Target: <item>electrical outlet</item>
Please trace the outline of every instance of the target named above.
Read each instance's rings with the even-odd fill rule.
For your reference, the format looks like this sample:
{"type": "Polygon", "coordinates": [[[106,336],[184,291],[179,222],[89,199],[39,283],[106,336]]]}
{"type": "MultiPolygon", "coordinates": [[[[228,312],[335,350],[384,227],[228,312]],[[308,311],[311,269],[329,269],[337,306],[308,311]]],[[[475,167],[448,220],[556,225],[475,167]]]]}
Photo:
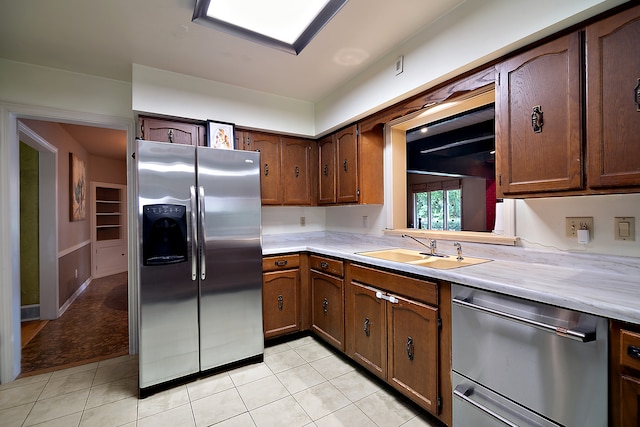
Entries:
{"type": "Polygon", "coordinates": [[[368,228],[369,224],[368,216],[362,216],[362,227],[364,228],[368,228]]]}
{"type": "Polygon", "coordinates": [[[306,224],[306,218],[303,216],[301,216],[300,219],[300,226],[304,227],[306,224]]]}
{"type": "Polygon", "coordinates": [[[588,229],[590,231],[590,235],[593,236],[594,226],[593,217],[566,217],[565,220],[566,237],[577,237],[577,230],[584,228],[588,229]]]}

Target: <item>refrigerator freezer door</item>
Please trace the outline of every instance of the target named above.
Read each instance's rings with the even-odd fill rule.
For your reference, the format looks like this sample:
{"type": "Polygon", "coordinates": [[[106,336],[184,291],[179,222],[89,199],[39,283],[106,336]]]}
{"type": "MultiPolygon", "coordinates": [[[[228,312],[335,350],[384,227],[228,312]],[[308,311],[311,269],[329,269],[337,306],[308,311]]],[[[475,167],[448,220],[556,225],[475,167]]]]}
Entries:
{"type": "Polygon", "coordinates": [[[198,185],[204,193],[205,225],[201,238],[205,257],[205,274],[200,277],[200,329],[201,371],[263,354],[264,346],[262,323],[261,205],[259,163],[259,153],[198,147],[197,154],[198,185]]]}
{"type": "MultiPolygon", "coordinates": [[[[192,231],[190,187],[195,185],[195,147],[145,141],[139,141],[136,155],[138,163],[139,224],[143,224],[144,206],[148,207],[147,217],[153,214],[155,223],[160,224],[156,228],[162,235],[156,236],[156,244],[165,244],[156,251],[164,255],[169,254],[174,262],[160,263],[139,263],[139,316],[140,324],[139,385],[141,389],[199,372],[198,318],[198,282],[192,279],[192,231]],[[175,239],[174,224],[178,224],[177,217],[184,218],[187,224],[186,233],[180,233],[186,241],[178,242],[167,242],[168,236],[175,239]],[[187,258],[180,259],[170,250],[187,253],[187,258]],[[164,210],[167,218],[162,220],[164,210]]],[[[145,247],[141,234],[139,254],[154,253],[154,248],[145,247]]]]}

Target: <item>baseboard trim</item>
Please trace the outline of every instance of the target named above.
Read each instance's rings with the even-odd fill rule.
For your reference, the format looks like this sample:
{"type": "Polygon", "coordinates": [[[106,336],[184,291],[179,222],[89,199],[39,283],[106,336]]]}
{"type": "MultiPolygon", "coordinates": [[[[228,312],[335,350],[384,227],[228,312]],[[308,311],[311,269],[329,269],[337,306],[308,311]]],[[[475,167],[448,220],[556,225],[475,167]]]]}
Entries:
{"type": "Polygon", "coordinates": [[[36,320],[40,319],[40,304],[32,304],[30,305],[21,306],[21,321],[25,321],[36,320]]]}
{"type": "Polygon", "coordinates": [[[71,305],[82,292],[88,287],[92,280],[92,277],[89,277],[76,291],[58,310],[58,317],[60,317],[71,305]]]}

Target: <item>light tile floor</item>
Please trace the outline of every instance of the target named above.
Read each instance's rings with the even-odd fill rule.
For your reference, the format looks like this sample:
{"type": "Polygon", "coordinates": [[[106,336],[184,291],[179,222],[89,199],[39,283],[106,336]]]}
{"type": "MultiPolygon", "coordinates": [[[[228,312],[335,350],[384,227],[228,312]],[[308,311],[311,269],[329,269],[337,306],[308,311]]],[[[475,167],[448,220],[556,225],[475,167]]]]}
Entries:
{"type": "Polygon", "coordinates": [[[394,392],[374,381],[311,337],[305,337],[266,348],[263,363],[249,365],[172,388],[138,400],[137,377],[138,365],[137,356],[126,356],[64,370],[24,378],[0,386],[0,423],[1,427],[18,426],[107,426],[148,427],[174,426],[263,427],[328,426],[435,427],[441,425],[423,412],[408,404],[394,392]]]}

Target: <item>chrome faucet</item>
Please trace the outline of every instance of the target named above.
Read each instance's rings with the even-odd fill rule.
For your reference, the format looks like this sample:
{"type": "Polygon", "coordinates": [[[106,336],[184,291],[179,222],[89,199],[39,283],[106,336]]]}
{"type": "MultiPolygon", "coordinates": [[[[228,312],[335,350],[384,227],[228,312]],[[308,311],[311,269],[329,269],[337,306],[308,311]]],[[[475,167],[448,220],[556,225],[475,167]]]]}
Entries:
{"type": "Polygon", "coordinates": [[[457,258],[455,258],[459,261],[461,261],[465,258],[462,257],[462,248],[460,243],[458,242],[454,242],[454,245],[457,251],[457,258]]]}
{"type": "MultiPolygon", "coordinates": [[[[401,237],[403,238],[407,237],[413,240],[423,246],[431,250],[431,246],[426,244],[414,237],[406,234],[402,234],[401,237]]],[[[430,238],[429,240],[431,240],[430,238]]]]}
{"type": "MultiPolygon", "coordinates": [[[[428,255],[435,256],[444,256],[442,255],[437,254],[437,244],[435,239],[431,239],[431,238],[428,239],[429,243],[428,245],[417,239],[412,236],[406,234],[402,234],[401,237],[405,238],[406,237],[410,238],[425,247],[429,249],[429,251],[428,255]]],[[[425,256],[428,253],[424,253],[425,256]]]]}

